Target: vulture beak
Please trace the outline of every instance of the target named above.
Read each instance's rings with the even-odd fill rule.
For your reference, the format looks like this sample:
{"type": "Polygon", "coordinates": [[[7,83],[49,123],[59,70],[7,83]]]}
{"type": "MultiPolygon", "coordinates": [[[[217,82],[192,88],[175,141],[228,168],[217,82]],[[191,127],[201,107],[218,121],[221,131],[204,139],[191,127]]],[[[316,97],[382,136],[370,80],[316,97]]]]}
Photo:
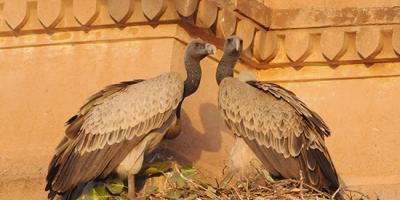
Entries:
{"type": "Polygon", "coordinates": [[[241,39],[237,38],[235,40],[235,50],[238,51],[240,50],[241,43],[241,39]]]}
{"type": "Polygon", "coordinates": [[[207,51],[207,52],[209,55],[217,53],[216,52],[216,47],[214,45],[207,43],[205,47],[207,51]]]}

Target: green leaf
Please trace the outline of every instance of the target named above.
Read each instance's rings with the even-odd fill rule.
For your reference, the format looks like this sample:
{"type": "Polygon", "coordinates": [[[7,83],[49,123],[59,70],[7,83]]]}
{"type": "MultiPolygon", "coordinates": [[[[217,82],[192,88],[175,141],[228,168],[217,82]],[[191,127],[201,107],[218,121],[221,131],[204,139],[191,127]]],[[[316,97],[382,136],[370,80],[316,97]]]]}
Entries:
{"type": "Polygon", "coordinates": [[[128,200],[126,197],[122,196],[112,196],[110,200],[128,200]]]}
{"type": "Polygon", "coordinates": [[[269,172],[267,170],[263,169],[262,168],[262,172],[265,178],[268,182],[274,183],[275,181],[271,176],[269,172]]]}
{"type": "Polygon", "coordinates": [[[207,189],[206,194],[209,198],[214,199],[219,199],[217,195],[216,194],[215,195],[216,191],[213,187],[209,186],[207,189]]]}
{"type": "Polygon", "coordinates": [[[104,186],[100,186],[100,187],[93,188],[88,192],[82,195],[77,199],[79,200],[107,200],[110,196],[107,191],[105,187],[104,186]]]}
{"type": "Polygon", "coordinates": [[[86,193],[81,195],[77,200],[90,200],[95,199],[95,190],[93,188],[88,192],[86,193]]]}
{"type": "Polygon", "coordinates": [[[146,189],[145,194],[146,197],[150,196],[154,194],[158,193],[158,189],[159,191],[158,187],[154,186],[149,187],[151,188],[146,189]]]}
{"type": "Polygon", "coordinates": [[[117,179],[112,181],[108,183],[107,183],[106,187],[109,192],[114,195],[118,195],[122,193],[124,189],[125,186],[122,180],[117,179]]]}
{"type": "Polygon", "coordinates": [[[107,200],[109,196],[110,197],[111,196],[107,191],[105,187],[106,186],[100,186],[102,187],[97,187],[96,186],[95,191],[97,195],[97,199],[100,200],[107,200]]]}
{"type": "Polygon", "coordinates": [[[202,180],[199,184],[204,187],[207,188],[212,187],[212,185],[211,184],[207,182],[202,182],[202,180]]]}
{"type": "Polygon", "coordinates": [[[167,161],[163,161],[165,162],[157,162],[150,164],[146,170],[144,172],[145,175],[148,176],[159,174],[161,174],[166,172],[170,170],[171,170],[171,162],[167,161]]]}
{"type": "Polygon", "coordinates": [[[178,188],[182,188],[186,185],[186,181],[182,178],[178,172],[174,172],[170,178],[169,177],[169,181],[172,185],[173,183],[175,187],[178,188]]]}
{"type": "Polygon", "coordinates": [[[197,170],[191,165],[186,165],[182,167],[180,171],[181,171],[182,174],[186,177],[190,178],[196,175],[197,175],[197,170]]]}
{"type": "Polygon", "coordinates": [[[199,197],[195,194],[191,194],[191,195],[183,199],[186,200],[195,200],[199,197]]]}
{"type": "Polygon", "coordinates": [[[179,199],[184,195],[184,191],[180,190],[171,190],[173,191],[169,191],[166,196],[169,198],[174,199],[179,199]]]}

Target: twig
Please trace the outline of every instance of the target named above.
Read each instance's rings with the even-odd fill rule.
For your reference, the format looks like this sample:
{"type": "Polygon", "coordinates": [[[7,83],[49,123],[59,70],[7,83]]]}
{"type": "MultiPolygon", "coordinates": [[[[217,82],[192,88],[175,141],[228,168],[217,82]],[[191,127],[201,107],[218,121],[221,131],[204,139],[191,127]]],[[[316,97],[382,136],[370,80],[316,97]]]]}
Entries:
{"type": "Polygon", "coordinates": [[[302,170],[299,171],[300,175],[300,187],[299,185],[300,192],[300,198],[303,200],[304,200],[303,193],[303,175],[302,170]]]}
{"type": "Polygon", "coordinates": [[[240,200],[244,200],[243,199],[236,189],[234,188],[236,187],[232,187],[235,192],[239,198],[240,200]]]}
{"type": "Polygon", "coordinates": [[[367,197],[365,198],[370,199],[370,197],[369,196],[364,194],[361,192],[354,190],[346,189],[343,191],[347,192],[354,193],[361,195],[361,197],[367,197]]]}
{"type": "Polygon", "coordinates": [[[176,164],[175,163],[174,167],[176,171],[181,177],[183,179],[188,182],[192,184],[196,187],[197,187],[205,191],[207,191],[207,188],[204,187],[196,183],[192,180],[186,177],[181,173],[176,164]]]}
{"type": "Polygon", "coordinates": [[[246,192],[247,200],[249,195],[250,195],[249,186],[249,181],[247,177],[246,178],[246,186],[245,190],[246,188],[246,192]]]}
{"type": "MultiPolygon", "coordinates": [[[[309,188],[315,192],[316,192],[325,197],[329,198],[331,196],[319,190],[312,186],[305,183],[303,183],[303,185],[309,188]]],[[[298,181],[291,179],[285,179],[288,180],[290,182],[295,183],[299,183],[298,181]]]]}
{"type": "Polygon", "coordinates": [[[334,200],[335,197],[339,192],[341,188],[340,185],[338,188],[334,193],[331,198],[333,200],[334,200]]]}
{"type": "Polygon", "coordinates": [[[201,185],[196,183],[192,180],[184,176],[178,168],[176,164],[174,164],[174,168],[176,171],[181,177],[181,178],[190,183],[196,187],[201,189],[207,192],[208,190],[208,192],[212,192],[216,199],[220,200],[220,198],[213,192],[209,190],[201,185]]]}

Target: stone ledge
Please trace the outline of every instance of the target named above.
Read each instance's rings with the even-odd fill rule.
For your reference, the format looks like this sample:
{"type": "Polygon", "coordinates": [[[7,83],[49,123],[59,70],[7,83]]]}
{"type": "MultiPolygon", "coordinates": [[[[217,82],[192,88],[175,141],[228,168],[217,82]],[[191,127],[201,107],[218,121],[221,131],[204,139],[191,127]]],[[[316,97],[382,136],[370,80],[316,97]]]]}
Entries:
{"type": "Polygon", "coordinates": [[[281,9],[273,10],[270,29],[276,30],[279,29],[314,28],[324,27],[341,26],[357,26],[364,25],[387,24],[400,24],[400,4],[398,5],[393,4],[393,7],[367,7],[363,8],[351,7],[343,8],[339,9],[335,8],[312,8],[290,9],[281,9]]]}
{"type": "Polygon", "coordinates": [[[260,68],[291,66],[322,65],[328,65],[335,66],[345,64],[369,64],[383,62],[400,62],[400,26],[396,25],[375,25],[373,26],[336,27],[309,29],[282,30],[262,31],[258,31],[255,36],[255,40],[253,44],[253,51],[248,51],[247,55],[248,62],[253,62],[260,68]]]}
{"type": "Polygon", "coordinates": [[[244,52],[243,60],[255,68],[264,68],[294,66],[321,65],[335,65],[361,63],[400,62],[400,25],[393,24],[400,20],[399,15],[395,15],[397,7],[387,8],[336,10],[326,13],[316,10],[307,10],[290,11],[288,15],[281,10],[272,11],[272,23],[270,19],[271,10],[256,0],[247,1],[243,0],[236,0],[224,7],[213,0],[75,0],[68,1],[58,0],[0,0],[0,48],[7,48],[8,44],[3,40],[11,36],[17,40],[25,35],[40,34],[47,34],[50,39],[55,33],[82,30],[89,33],[101,29],[125,29],[131,27],[147,26],[156,27],[161,24],[179,24],[196,30],[195,35],[205,35],[213,41],[221,41],[234,33],[244,39],[244,52]],[[295,23],[299,16],[314,16],[308,26],[304,28],[307,24],[295,23]],[[355,26],[341,27],[347,23],[359,25],[355,26]],[[342,24],[338,16],[342,16],[345,20],[342,24]],[[369,23],[378,23],[379,25],[365,26],[369,23]],[[288,29],[280,30],[286,24],[288,29]],[[322,25],[331,27],[315,28],[322,25]],[[266,31],[271,22],[271,29],[266,31]]]}

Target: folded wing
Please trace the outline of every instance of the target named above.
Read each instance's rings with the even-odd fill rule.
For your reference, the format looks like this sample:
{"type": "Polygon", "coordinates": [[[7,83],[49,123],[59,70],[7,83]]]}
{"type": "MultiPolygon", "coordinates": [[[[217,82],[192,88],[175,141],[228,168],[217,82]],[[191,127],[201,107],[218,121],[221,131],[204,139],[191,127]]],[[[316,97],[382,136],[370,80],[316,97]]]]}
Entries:
{"type": "Polygon", "coordinates": [[[66,135],[57,148],[49,167],[46,190],[62,193],[71,189],[82,183],[87,182],[96,178],[108,176],[137,144],[151,131],[160,127],[170,116],[174,114],[179,103],[182,99],[183,91],[183,82],[178,74],[174,73],[167,73],[146,81],[138,80],[111,85],[92,96],[76,115],[70,119],[67,123],[66,135]]]}
{"type": "Polygon", "coordinates": [[[227,78],[220,84],[219,101],[219,107],[227,125],[235,134],[243,139],[255,153],[272,175],[287,178],[300,179],[300,171],[307,182],[321,188],[335,191],[339,185],[337,175],[324,142],[324,136],[331,135],[327,126],[320,116],[311,110],[291,92],[275,84],[252,81],[244,83],[234,78],[227,78]]]}

